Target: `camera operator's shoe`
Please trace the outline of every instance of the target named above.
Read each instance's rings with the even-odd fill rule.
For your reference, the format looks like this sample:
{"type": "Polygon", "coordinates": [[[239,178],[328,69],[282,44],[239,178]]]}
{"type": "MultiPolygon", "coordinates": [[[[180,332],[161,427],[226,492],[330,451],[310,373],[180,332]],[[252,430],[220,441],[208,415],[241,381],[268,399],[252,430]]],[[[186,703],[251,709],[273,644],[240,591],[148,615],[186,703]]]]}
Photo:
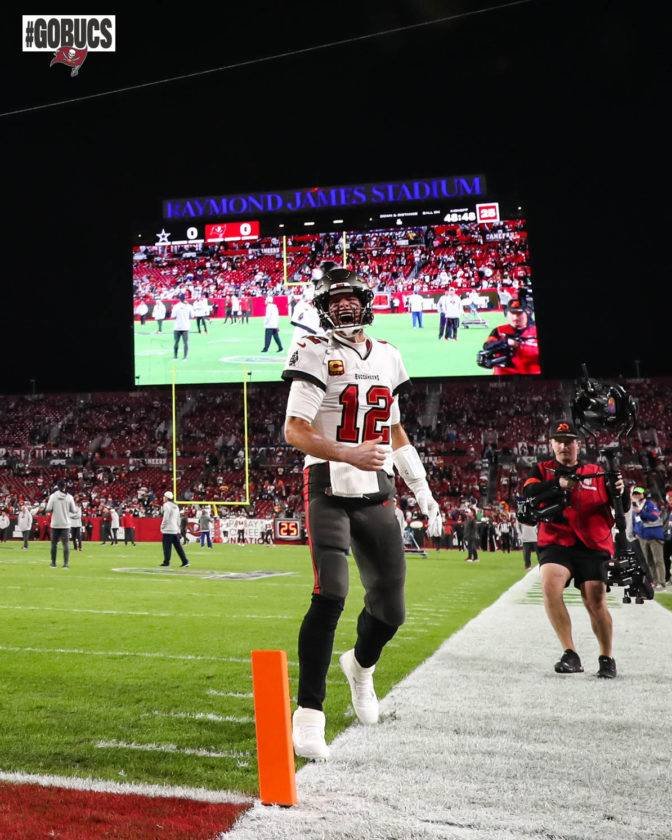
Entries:
{"type": "Polygon", "coordinates": [[[329,758],[330,751],[325,741],[325,716],[323,712],[315,709],[298,707],[293,714],[292,725],[292,737],[294,749],[297,756],[314,760],[325,760],[329,758]]]}
{"type": "Polygon", "coordinates": [[[611,657],[601,655],[598,657],[599,669],[597,673],[597,677],[611,679],[616,678],[617,673],[615,660],[611,657]]]}
{"type": "Polygon", "coordinates": [[[579,655],[574,651],[570,649],[565,650],[560,659],[554,666],[557,673],[580,673],[584,672],[579,655]]]}
{"type": "Polygon", "coordinates": [[[373,683],[373,675],[376,665],[366,668],[362,667],[355,659],[354,648],[345,653],[339,658],[339,662],[350,686],[352,704],[357,717],[362,724],[370,725],[378,723],[379,717],[379,706],[373,683]]]}

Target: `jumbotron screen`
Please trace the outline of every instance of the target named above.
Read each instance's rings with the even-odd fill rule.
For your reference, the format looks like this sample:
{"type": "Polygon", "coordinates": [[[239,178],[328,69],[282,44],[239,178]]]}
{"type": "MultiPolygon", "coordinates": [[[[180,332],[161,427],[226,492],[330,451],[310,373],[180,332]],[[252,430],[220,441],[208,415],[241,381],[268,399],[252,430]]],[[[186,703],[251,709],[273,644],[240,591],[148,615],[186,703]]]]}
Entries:
{"type": "Polygon", "coordinates": [[[525,212],[520,204],[498,200],[487,193],[484,176],[456,176],[421,180],[165,201],[162,220],[137,232],[133,248],[133,304],[135,373],[137,385],[236,383],[249,371],[254,382],[277,382],[293,344],[305,335],[322,330],[313,299],[314,284],[325,260],[355,270],[372,291],[374,318],[366,333],[398,346],[411,378],[426,377],[533,375],[541,373],[525,212]]]}

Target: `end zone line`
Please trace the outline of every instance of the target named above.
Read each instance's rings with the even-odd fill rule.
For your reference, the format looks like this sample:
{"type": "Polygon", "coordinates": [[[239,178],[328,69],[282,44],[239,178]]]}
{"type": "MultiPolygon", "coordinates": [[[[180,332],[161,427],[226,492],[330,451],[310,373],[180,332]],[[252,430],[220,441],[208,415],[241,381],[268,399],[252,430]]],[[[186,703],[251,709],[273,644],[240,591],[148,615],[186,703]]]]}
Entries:
{"type": "Polygon", "coordinates": [[[155,784],[121,783],[87,777],[83,778],[38,774],[31,774],[18,771],[0,771],[0,782],[19,785],[34,784],[46,787],[55,787],[81,791],[168,798],[181,798],[212,803],[251,804],[255,798],[235,791],[220,791],[178,786],[166,786],[155,784]]]}

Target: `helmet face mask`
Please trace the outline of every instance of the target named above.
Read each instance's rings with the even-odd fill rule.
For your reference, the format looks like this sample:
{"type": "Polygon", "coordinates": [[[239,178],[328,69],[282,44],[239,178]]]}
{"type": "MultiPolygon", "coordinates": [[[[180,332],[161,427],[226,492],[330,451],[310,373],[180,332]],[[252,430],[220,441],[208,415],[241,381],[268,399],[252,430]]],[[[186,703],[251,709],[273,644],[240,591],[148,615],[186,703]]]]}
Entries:
{"type": "Polygon", "coordinates": [[[354,272],[343,268],[331,268],[324,272],[322,277],[316,282],[314,304],[320,315],[320,322],[323,329],[328,332],[336,332],[345,336],[351,336],[373,321],[373,312],[372,307],[373,293],[354,272]],[[345,304],[345,297],[350,298],[345,304]]]}

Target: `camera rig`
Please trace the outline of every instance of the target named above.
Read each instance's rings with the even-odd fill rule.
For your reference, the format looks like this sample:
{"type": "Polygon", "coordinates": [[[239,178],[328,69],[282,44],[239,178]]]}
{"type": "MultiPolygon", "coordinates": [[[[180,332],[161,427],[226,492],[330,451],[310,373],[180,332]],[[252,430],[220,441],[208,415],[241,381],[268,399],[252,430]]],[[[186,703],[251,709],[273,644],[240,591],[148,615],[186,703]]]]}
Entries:
{"type": "Polygon", "coordinates": [[[509,344],[510,339],[522,345],[529,340],[521,337],[528,327],[534,324],[534,311],[530,290],[523,286],[518,293],[518,299],[528,318],[526,329],[518,330],[500,340],[489,342],[488,346],[477,352],[476,362],[478,366],[488,369],[499,367],[510,367],[516,346],[509,344]]]}
{"type": "MultiPolygon", "coordinates": [[[[617,436],[619,444],[599,450],[606,463],[606,471],[579,475],[571,468],[556,470],[556,474],[572,481],[579,482],[592,478],[602,477],[606,479],[612,502],[616,530],[614,557],[606,562],[607,580],[607,592],[613,587],[624,588],[623,603],[631,603],[633,598],[638,605],[652,599],[654,592],[651,580],[640,564],[637,554],[628,544],[622,497],[615,490],[615,482],[619,475],[620,441],[622,437],[627,437],[634,429],[637,417],[637,404],[621,385],[609,385],[590,378],[585,363],[582,367],[582,378],[579,382],[571,406],[572,419],[575,425],[587,438],[592,437],[596,441],[597,433],[607,431],[617,436]]],[[[556,486],[532,498],[518,500],[518,520],[526,524],[557,520],[569,501],[569,491],[556,486]]]]}

